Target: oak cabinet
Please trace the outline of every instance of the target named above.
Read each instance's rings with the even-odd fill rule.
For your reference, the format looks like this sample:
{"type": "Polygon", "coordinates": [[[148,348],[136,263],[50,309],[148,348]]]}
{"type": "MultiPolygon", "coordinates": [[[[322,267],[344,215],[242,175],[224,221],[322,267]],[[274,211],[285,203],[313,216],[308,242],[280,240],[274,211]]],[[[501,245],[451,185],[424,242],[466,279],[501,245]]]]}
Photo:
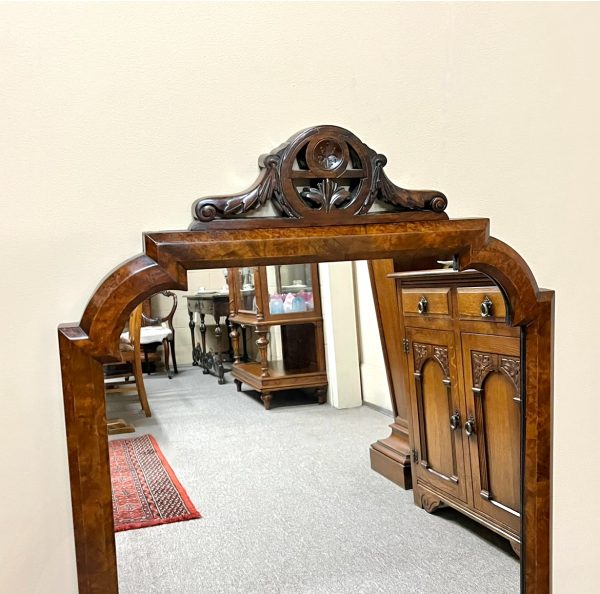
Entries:
{"type": "Polygon", "coordinates": [[[461,405],[457,379],[455,342],[453,333],[449,331],[409,328],[407,332],[408,340],[412,347],[409,358],[409,372],[412,378],[410,401],[415,413],[413,422],[414,448],[413,461],[417,482],[424,482],[461,500],[466,500],[463,441],[458,430],[461,405]]]}
{"type": "Polygon", "coordinates": [[[520,525],[520,464],[521,438],[520,355],[519,338],[462,333],[466,408],[472,427],[469,434],[465,433],[465,438],[469,445],[473,491],[473,505],[476,510],[487,515],[518,536],[520,525]]]}
{"type": "Polygon", "coordinates": [[[520,548],[521,450],[521,432],[522,414],[520,340],[519,329],[506,325],[507,308],[500,290],[484,275],[474,272],[459,273],[447,271],[427,274],[401,273],[392,275],[397,281],[401,314],[410,414],[409,433],[412,449],[412,476],[415,502],[430,512],[443,504],[452,506],[507,538],[517,554],[520,548]]]}

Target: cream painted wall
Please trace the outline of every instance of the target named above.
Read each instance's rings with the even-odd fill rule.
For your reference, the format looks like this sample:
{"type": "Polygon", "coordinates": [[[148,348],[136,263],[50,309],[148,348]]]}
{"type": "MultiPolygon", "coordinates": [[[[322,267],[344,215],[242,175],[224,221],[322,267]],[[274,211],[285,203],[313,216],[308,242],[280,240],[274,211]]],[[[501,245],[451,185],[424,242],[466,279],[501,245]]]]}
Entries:
{"type": "Polygon", "coordinates": [[[359,340],[360,371],[363,401],[391,412],[392,408],[391,397],[386,372],[385,364],[379,331],[367,261],[357,261],[353,264],[357,311],[357,321],[359,340]]]}
{"type": "Polygon", "coordinates": [[[388,175],[407,187],[437,187],[447,193],[452,217],[490,216],[493,233],[516,248],[527,259],[541,285],[557,289],[553,572],[556,593],[595,592],[600,581],[600,470],[594,459],[600,402],[595,371],[598,359],[598,319],[582,311],[582,301],[595,302],[598,283],[593,274],[598,228],[595,191],[600,185],[597,152],[599,113],[600,8],[599,4],[451,3],[115,4],[0,4],[0,143],[4,300],[11,317],[4,320],[2,400],[1,462],[0,589],[13,594],[69,594],[76,590],[67,465],[56,334],[57,323],[78,320],[93,289],[108,270],[140,250],[142,230],[186,228],[193,198],[245,188],[256,177],[256,157],[304,127],[318,123],[345,125],[389,158],[388,175]]]}
{"type": "Polygon", "coordinates": [[[359,366],[358,335],[352,266],[352,262],[334,262],[328,264],[320,263],[319,271],[328,387],[328,403],[337,408],[350,408],[362,405],[361,384],[359,366]]]}

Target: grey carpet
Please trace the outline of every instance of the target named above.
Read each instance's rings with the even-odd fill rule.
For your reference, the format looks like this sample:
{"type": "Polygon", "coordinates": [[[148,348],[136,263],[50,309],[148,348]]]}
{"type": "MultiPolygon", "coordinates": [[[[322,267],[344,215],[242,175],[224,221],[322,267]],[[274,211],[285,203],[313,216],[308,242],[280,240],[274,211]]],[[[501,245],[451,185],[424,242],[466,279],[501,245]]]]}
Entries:
{"type": "Polygon", "coordinates": [[[412,491],[404,491],[370,469],[368,447],[374,440],[388,435],[389,418],[367,407],[345,410],[312,404],[312,399],[297,393],[283,399],[275,395],[272,410],[265,412],[255,393],[237,393],[228,375],[228,384],[219,386],[213,376],[205,376],[197,368],[185,367],[170,381],[160,373],[145,380],[153,416],[144,419],[134,396],[112,395],[108,398],[109,416],[123,416],[134,423],[138,431],[123,438],[151,432],[203,518],[197,520],[123,532],[116,534],[120,591],[124,594],[296,594],[457,593],[469,592],[506,594],[519,591],[519,565],[504,540],[448,508],[431,515],[413,505],[412,491]]]}

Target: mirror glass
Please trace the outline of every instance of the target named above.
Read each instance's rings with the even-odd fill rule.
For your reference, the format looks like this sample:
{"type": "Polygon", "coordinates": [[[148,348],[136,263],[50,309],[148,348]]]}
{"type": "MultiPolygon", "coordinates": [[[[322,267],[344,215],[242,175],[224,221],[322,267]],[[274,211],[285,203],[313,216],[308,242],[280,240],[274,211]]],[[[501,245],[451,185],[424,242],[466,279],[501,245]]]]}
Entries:
{"type": "MultiPolygon", "coordinates": [[[[170,380],[165,373],[164,343],[147,344],[142,351],[143,379],[152,416],[143,415],[135,390],[132,394],[107,393],[107,417],[123,419],[134,427],[133,434],[109,436],[111,441],[152,435],[190,502],[203,518],[119,531],[116,535],[120,591],[261,593],[268,594],[375,592],[462,592],[470,587],[478,592],[516,593],[520,590],[518,546],[520,515],[521,412],[519,330],[506,325],[506,305],[498,287],[478,273],[461,277],[450,268],[375,277],[379,298],[374,300],[368,262],[319,264],[319,292],[308,264],[188,271],[188,291],[175,291],[179,302],[172,319],[174,344],[169,342],[170,380]],[[376,463],[378,452],[390,452],[386,464],[408,454],[398,453],[399,443],[409,449],[413,490],[404,490],[376,463]],[[268,301],[271,321],[258,321],[256,297],[268,301]],[[294,314],[305,312],[312,322],[284,318],[288,297],[294,314]],[[385,336],[398,338],[397,349],[381,345],[380,328],[385,336]],[[230,297],[238,301],[241,317],[230,317],[230,297]],[[375,303],[389,312],[379,325],[375,303]],[[389,384],[385,361],[386,352],[393,358],[389,384]],[[408,445],[407,425],[413,428],[408,445]],[[313,301],[320,294],[320,308],[313,301]]],[[[125,497],[120,485],[117,497],[135,525],[137,486],[125,497]]],[[[153,320],[169,312],[172,301],[158,296],[146,305],[153,320]]]]}

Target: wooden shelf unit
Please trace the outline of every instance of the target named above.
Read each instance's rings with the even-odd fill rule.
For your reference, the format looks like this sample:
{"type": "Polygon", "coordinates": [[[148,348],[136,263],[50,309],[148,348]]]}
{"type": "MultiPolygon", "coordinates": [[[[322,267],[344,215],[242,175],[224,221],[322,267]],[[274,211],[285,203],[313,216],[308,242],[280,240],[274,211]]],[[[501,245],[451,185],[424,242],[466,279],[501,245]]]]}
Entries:
{"type": "Polygon", "coordinates": [[[314,388],[317,401],[321,404],[326,401],[328,383],[325,363],[324,340],[319,287],[318,268],[316,264],[298,264],[229,269],[228,276],[230,299],[230,321],[234,361],[231,372],[239,392],[243,383],[260,392],[265,409],[270,409],[273,392],[292,389],[314,388]],[[244,328],[249,326],[255,329],[258,361],[243,361],[240,353],[240,327],[244,328]],[[269,360],[270,329],[275,326],[281,327],[281,343],[283,360],[269,360]]]}

